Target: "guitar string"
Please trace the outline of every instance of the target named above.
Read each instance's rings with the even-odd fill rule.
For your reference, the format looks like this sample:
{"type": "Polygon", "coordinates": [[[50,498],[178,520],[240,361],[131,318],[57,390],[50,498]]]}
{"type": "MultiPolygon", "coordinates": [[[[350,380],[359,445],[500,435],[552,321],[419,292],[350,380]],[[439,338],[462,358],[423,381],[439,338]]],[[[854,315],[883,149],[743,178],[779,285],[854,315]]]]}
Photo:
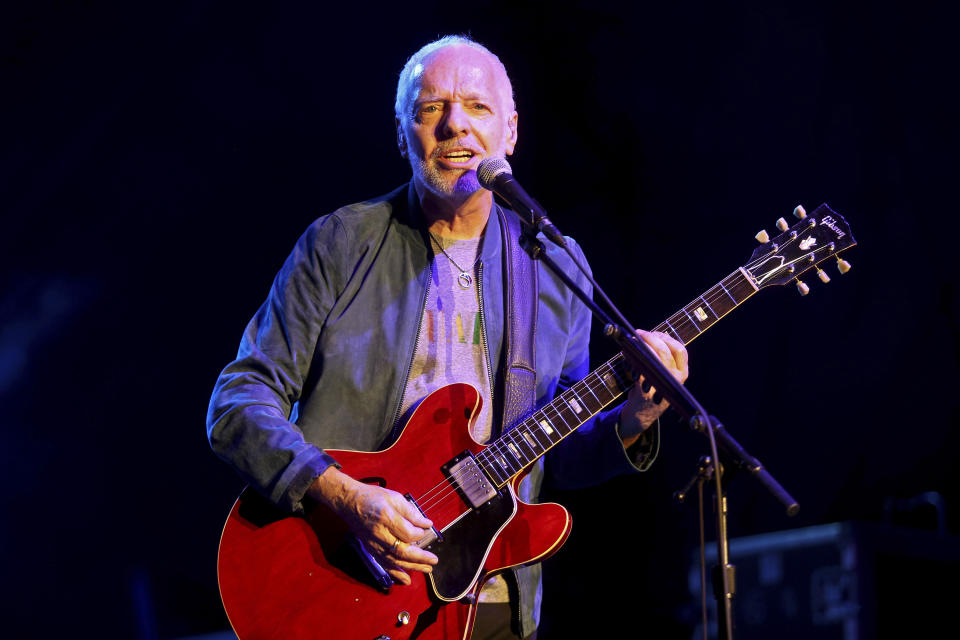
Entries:
{"type": "MultiPolygon", "coordinates": [[[[509,447],[506,442],[501,442],[499,438],[477,456],[478,466],[488,474],[486,475],[499,479],[502,474],[494,464],[495,462],[508,473],[507,480],[514,474],[509,474],[510,469],[501,464],[496,460],[490,461],[491,454],[507,460],[508,454],[522,463],[520,469],[521,469],[533,460],[521,460],[509,447]]],[[[463,472],[446,477],[444,482],[440,483],[421,497],[425,504],[420,507],[425,510],[433,508],[447,497],[445,494],[436,495],[432,495],[435,491],[440,490],[445,487],[452,487],[455,493],[455,482],[461,479],[464,474],[470,473],[469,468],[463,472]]],[[[710,306],[705,297],[709,295],[709,300],[716,304],[718,300],[726,298],[734,302],[734,306],[722,313],[724,315],[734,308],[739,304],[726,290],[722,292],[716,290],[724,285],[730,285],[735,284],[730,282],[736,275],[743,276],[738,270],[723,280],[722,279],[721,284],[704,293],[701,297],[710,306]]],[[[688,325],[693,327],[695,331],[694,337],[704,330],[692,322],[687,316],[687,312],[681,315],[679,311],[670,318],[674,320],[669,326],[673,328],[676,334],[676,327],[686,330],[688,325]]],[[[542,411],[546,419],[550,421],[550,416],[545,414],[547,410],[553,410],[556,415],[553,418],[552,422],[559,418],[564,422],[564,426],[569,429],[570,425],[559,410],[550,402],[542,411]]],[[[517,447],[522,441],[516,441],[516,434],[521,431],[518,429],[514,429],[508,432],[510,438],[517,449],[518,452],[523,453],[524,446],[517,447]]],[[[580,386],[600,401],[596,396],[595,390],[600,388],[600,386],[605,386],[598,376],[590,376],[597,377],[599,381],[599,386],[592,387],[582,385],[580,386]]],[[[542,456],[546,449],[542,452],[537,454],[536,450],[530,447],[531,451],[535,454],[534,460],[542,456]]],[[[617,372],[615,368],[609,367],[607,362],[608,372],[612,373],[618,378],[617,372]]],[[[723,316],[718,316],[714,312],[714,321],[723,316]]],[[[568,435],[574,429],[570,429],[566,435],[568,435]]],[[[664,326],[662,322],[657,329],[664,326]]],[[[538,442],[539,446],[543,448],[543,445],[538,442]]],[[[522,457],[527,458],[526,453],[522,457]]],[[[600,372],[601,366],[596,373],[600,372]]],[[[576,426],[579,427],[582,421],[576,426]]],[[[532,433],[529,429],[527,433],[532,433]]],[[[556,444],[551,441],[551,445],[556,444]]],[[[713,312],[712,305],[711,312],[713,312]]]]}
{"type": "MultiPolygon", "coordinates": [[[[618,366],[624,364],[620,356],[615,356],[606,363],[597,368],[592,374],[574,384],[559,396],[566,400],[565,395],[576,391],[578,386],[581,400],[587,390],[597,401],[597,408],[592,411],[591,415],[599,411],[624,391],[628,386],[618,366]],[[617,382],[613,393],[603,379],[608,375],[612,375],[617,382]],[[604,388],[606,399],[601,399],[595,392],[604,388]]],[[[540,457],[550,448],[583,424],[584,420],[578,420],[574,414],[575,427],[570,426],[559,409],[552,402],[545,407],[523,421],[521,425],[531,422],[537,425],[537,416],[541,415],[550,420],[547,410],[551,410],[556,414],[551,422],[555,424],[558,417],[562,420],[568,431],[555,441],[547,435],[550,445],[545,447],[537,441],[543,451],[538,454],[530,447],[535,454],[534,459],[523,462],[515,456],[518,462],[522,462],[521,466],[514,471],[501,465],[507,473],[506,483],[527,465],[540,457]]],[[[487,472],[490,477],[497,477],[502,474],[497,470],[495,474],[488,469],[496,469],[489,459],[491,452],[499,452],[500,456],[505,458],[504,440],[508,437],[516,442],[516,433],[521,430],[519,425],[492,443],[477,455],[478,465],[487,472]]],[[[425,512],[435,509],[448,498],[457,495],[455,488],[431,497],[433,503],[421,508],[425,512]]],[[[441,482],[438,487],[446,483],[441,482]]],[[[447,483],[452,486],[452,481],[447,483]]]]}
{"type": "MultiPolygon", "coordinates": [[[[495,468],[490,459],[491,451],[501,451],[500,441],[507,437],[514,439],[515,437],[514,433],[519,431],[525,424],[531,421],[537,414],[526,418],[522,423],[493,442],[477,455],[475,459],[478,467],[485,472],[487,476],[498,481],[502,473],[494,472],[495,468]]],[[[434,490],[430,490],[421,498],[425,505],[424,510],[435,507],[439,502],[444,500],[447,496],[443,494],[438,495],[431,495],[434,490]]],[[[469,474],[471,470],[467,470],[459,474],[451,476],[449,480],[460,480],[465,474],[469,474]]],[[[442,482],[436,487],[441,487],[445,484],[454,485],[452,481],[442,482]]],[[[533,457],[534,461],[539,455],[533,457]]],[[[531,451],[536,452],[531,446],[531,451]]],[[[539,446],[544,446],[538,442],[539,446]]]]}
{"type": "MultiPolygon", "coordinates": [[[[737,269],[713,287],[702,294],[696,299],[671,316],[664,322],[655,327],[655,331],[668,332],[672,330],[675,336],[687,344],[717,321],[735,308],[757,291],[752,285],[746,295],[739,301],[731,294],[730,289],[736,291],[737,284],[741,286],[749,281],[744,275],[741,270],[737,269]],[[700,301],[704,302],[710,310],[713,318],[708,317],[701,322],[710,321],[705,327],[693,321],[688,307],[694,307],[694,315],[700,301]],[[714,311],[712,303],[716,304],[727,299],[733,301],[734,305],[718,314],[714,311]],[[684,334],[692,326],[693,332],[689,339],[684,338],[678,328],[682,329],[684,334]]],[[[490,457],[494,455],[508,461],[508,454],[520,463],[520,470],[543,455],[554,444],[548,435],[551,445],[538,454],[531,445],[530,449],[534,454],[533,460],[521,460],[517,453],[521,454],[527,459],[524,449],[523,440],[517,440],[515,435],[521,431],[516,428],[503,435],[509,437],[514,447],[510,447],[503,437],[499,438],[478,454],[477,458],[481,469],[486,470],[489,477],[498,477],[502,475],[498,470],[495,475],[489,470],[498,468],[493,466],[494,461],[509,474],[510,469],[495,458],[491,462],[490,457]]],[[[556,414],[553,419],[560,418],[569,431],[561,436],[561,440],[567,435],[580,426],[582,422],[578,423],[576,427],[571,428],[560,410],[551,402],[541,410],[547,420],[553,422],[546,413],[550,409],[556,414]]],[[[463,474],[448,476],[445,482],[440,483],[423,495],[423,499],[446,485],[454,488],[450,496],[455,494],[454,481],[461,479],[463,474]]],[[[616,369],[610,367],[610,372],[619,379],[616,369]]],[[[596,398],[593,388],[587,386],[586,389],[596,398]]],[[[747,267],[768,257],[764,256],[756,261],[749,263],[747,267]]],[[[444,500],[447,496],[442,494],[440,501],[444,500]]],[[[508,482],[512,475],[507,475],[508,482]]],[[[470,473],[469,469],[462,473],[470,473]]],[[[539,446],[544,446],[537,441],[539,446]]],[[[534,433],[528,430],[528,434],[534,433]]],[[[435,502],[431,507],[439,503],[435,502]]]]}
{"type": "MultiPolygon", "coordinates": [[[[445,482],[441,482],[419,499],[418,500],[418,504],[423,501],[421,508],[425,511],[434,507],[448,496],[444,494],[436,495],[430,495],[437,490],[445,489],[444,484],[453,487],[455,481],[462,479],[464,475],[469,474],[471,470],[466,470],[464,471],[447,477],[445,482]]],[[[491,454],[486,452],[493,450],[500,451],[499,441],[508,435],[512,438],[515,436],[509,435],[519,430],[519,428],[514,428],[493,442],[477,455],[475,459],[479,467],[485,471],[490,478],[498,478],[502,473],[494,473],[495,466],[493,468],[492,461],[489,459],[491,454]]],[[[595,376],[591,375],[575,384],[570,388],[574,388],[578,386],[589,388],[589,385],[595,381],[587,379],[595,376]]],[[[542,410],[537,412],[523,421],[519,427],[535,418],[537,414],[542,412],[547,408],[551,406],[549,405],[542,410]]],[[[598,385],[595,384],[596,389],[597,388],[604,383],[600,380],[598,385]]],[[[454,486],[454,490],[448,495],[455,495],[456,491],[454,486]]],[[[538,454],[534,459],[534,460],[540,456],[538,454]]],[[[540,447],[544,447],[541,443],[540,447]]],[[[534,451],[532,447],[530,451],[534,451]]],[[[597,371],[601,370],[599,367],[597,371]]],[[[569,431],[572,432],[573,428],[569,431]]],[[[532,462],[532,460],[527,462],[532,462]]]]}
{"type": "MultiPolygon", "coordinates": [[[[687,343],[746,299],[749,295],[738,302],[728,291],[739,283],[734,280],[745,281],[742,272],[738,269],[693,301],[655,328],[657,330],[672,328],[676,338],[683,340],[677,328],[685,330],[689,327],[694,328],[694,334],[687,343]],[[702,300],[707,304],[713,317],[709,325],[702,328],[692,320],[687,309],[702,300]],[[725,299],[732,301],[734,305],[719,315],[715,313],[710,302],[716,303],[725,299]]],[[[539,414],[552,423],[558,418],[563,421],[565,427],[570,430],[555,442],[546,435],[551,444],[538,454],[533,447],[526,443],[535,456],[532,460],[523,461],[514,453],[506,442],[502,442],[507,436],[511,439],[517,451],[527,457],[523,451],[522,440],[516,440],[516,435],[521,431],[516,427],[499,438],[478,454],[477,458],[478,466],[485,471],[490,478],[499,478],[503,474],[495,468],[494,463],[508,473],[507,481],[527,465],[539,458],[550,448],[582,425],[583,421],[578,422],[576,427],[571,428],[559,409],[551,402],[535,414],[526,419],[519,427],[530,421],[539,414]],[[495,454],[509,462],[508,453],[522,465],[510,475],[510,466],[505,466],[496,459],[490,460],[491,456],[495,454]],[[547,413],[550,409],[556,414],[551,421],[547,413]]],[[[467,469],[460,473],[448,476],[418,499],[418,504],[423,501],[421,508],[424,512],[434,509],[447,498],[457,495],[455,483],[472,470],[467,469]]],[[[600,370],[606,368],[620,383],[620,377],[615,367],[609,365],[619,357],[615,356],[589,376],[569,388],[575,392],[578,386],[592,395],[601,403],[601,408],[617,397],[615,396],[606,402],[600,401],[595,392],[601,388],[609,389],[599,374],[600,370]]],[[[750,295],[757,291],[751,287],[750,295]]],[[[534,437],[540,447],[544,446],[534,437]]],[[[534,432],[528,430],[529,435],[534,432]]]]}
{"type": "MultiPolygon", "coordinates": [[[[478,454],[476,458],[479,467],[487,472],[491,478],[499,478],[501,474],[490,459],[491,451],[499,453],[504,458],[503,444],[501,441],[508,437],[514,439],[514,433],[518,431],[520,426],[532,421],[536,424],[536,418],[540,413],[549,420],[549,416],[546,415],[547,410],[552,409],[562,419],[562,415],[552,402],[545,407],[526,419],[519,425],[499,438],[478,454]]],[[[591,375],[578,382],[570,388],[581,387],[581,395],[584,388],[588,390],[597,400],[600,405],[597,412],[623,391],[618,390],[616,394],[611,393],[609,388],[604,382],[600,373],[601,369],[605,369],[616,378],[621,387],[623,386],[619,376],[611,364],[617,358],[612,359],[600,367],[591,375]],[[601,388],[605,389],[609,399],[605,401],[600,399],[595,392],[601,388]]],[[[425,512],[434,508],[449,497],[457,494],[453,481],[462,478],[462,474],[450,476],[430,490],[418,500],[418,505],[422,500],[421,509],[425,512]],[[433,496],[434,491],[445,489],[444,484],[453,489],[433,496]]],[[[564,418],[565,425],[568,429],[567,433],[562,435],[558,440],[554,441],[548,436],[549,446],[545,447],[537,441],[540,447],[544,447],[543,452],[522,464],[520,468],[509,474],[510,468],[499,466],[508,472],[507,481],[528,464],[539,458],[547,450],[572,432],[584,422],[579,420],[576,427],[571,428],[564,418]]],[[[530,446],[531,451],[537,452],[530,446]]],[[[515,458],[520,462],[520,458],[515,458]]]]}
{"type": "MultiPolygon", "coordinates": [[[[729,290],[725,285],[735,286],[736,282],[729,282],[738,276],[743,280],[743,274],[738,270],[726,277],[717,285],[700,296],[700,300],[706,302],[714,316],[713,321],[714,322],[740,304],[734,297],[730,295],[729,290]],[[717,315],[709,303],[711,301],[715,303],[719,300],[722,300],[726,298],[734,302],[735,305],[724,311],[722,315],[717,315]],[[726,289],[719,292],[718,289],[726,289]]],[[[500,438],[478,454],[478,465],[482,469],[487,472],[488,476],[498,478],[503,474],[498,471],[491,473],[491,469],[495,470],[494,461],[503,469],[509,472],[509,468],[506,468],[496,460],[490,461],[491,454],[496,454],[505,459],[508,452],[519,462],[523,462],[520,468],[521,469],[534,460],[542,456],[546,449],[542,452],[536,455],[533,460],[521,461],[509,448],[505,442],[499,442],[504,438],[500,438]]],[[[470,473],[469,469],[461,473],[446,477],[444,482],[439,483],[420,498],[425,501],[425,506],[420,507],[425,511],[433,508],[447,497],[457,494],[454,484],[455,481],[462,479],[463,474],[470,473]],[[437,496],[431,494],[438,490],[442,490],[445,485],[453,490],[448,494],[441,494],[437,496]]],[[[677,331],[677,327],[686,330],[689,324],[694,330],[694,338],[706,328],[702,329],[688,317],[689,312],[684,306],[683,313],[679,312],[676,313],[668,319],[667,323],[662,323],[654,330],[659,330],[666,325],[674,329],[674,333],[677,333],[676,337],[681,337],[677,331]],[[673,320],[673,322],[668,321],[673,320]]],[[[538,413],[544,413],[544,417],[550,421],[550,416],[546,415],[546,411],[551,409],[556,413],[554,420],[559,417],[569,429],[569,425],[561,412],[551,402],[538,413]]],[[[587,378],[596,378],[599,384],[593,387],[586,385],[579,385],[600,401],[595,394],[595,390],[606,386],[600,378],[600,376],[592,375],[587,378]]],[[[515,434],[520,430],[515,428],[507,433],[515,446],[522,442],[515,439],[515,434]]],[[[610,373],[619,378],[616,369],[608,366],[609,362],[603,366],[608,368],[610,373]]],[[[523,454],[523,446],[516,449],[523,454]]],[[[686,306],[691,306],[699,300],[696,300],[686,306]]],[[[563,437],[573,431],[571,428],[563,437]]],[[[578,385],[574,385],[571,389],[575,389],[578,385]]],[[[507,476],[508,481],[513,474],[507,476]]],[[[599,373],[601,367],[594,373],[599,373]]],[[[557,443],[551,442],[551,447],[557,443]]],[[[576,426],[578,427],[583,423],[581,422],[576,426]]],[[[536,452],[531,446],[531,451],[536,452]]],[[[607,404],[603,402],[603,407],[607,404]]],[[[610,360],[616,360],[616,357],[610,360]]],[[[527,457],[525,453],[523,457],[527,457]]],[[[544,445],[540,444],[541,448],[544,445]]],[[[579,383],[584,381],[577,381],[579,383]]]]}
{"type": "MultiPolygon", "coordinates": [[[[661,327],[670,328],[693,326],[695,332],[691,340],[696,337],[721,317],[740,304],[758,290],[751,286],[747,296],[737,302],[728,292],[737,286],[752,282],[753,278],[744,276],[740,269],[737,269],[699,297],[668,318],[654,329],[659,331],[661,327]],[[714,321],[702,329],[688,317],[689,312],[688,307],[696,308],[696,302],[702,298],[713,311],[711,303],[726,299],[733,299],[735,305],[721,315],[714,314],[714,321]],[[722,291],[716,291],[720,287],[722,291]]],[[[816,259],[818,250],[814,250],[809,254],[804,254],[815,258],[804,271],[817,265],[831,257],[839,255],[844,249],[838,251],[833,250],[827,255],[820,259],[816,259]]],[[[768,254],[748,263],[743,268],[748,270],[752,267],[769,258],[768,254]]],[[[780,248],[785,247],[799,238],[789,238],[780,248]]],[[[789,262],[789,264],[800,262],[802,257],[789,262]]],[[[676,337],[680,337],[678,331],[674,330],[676,337]]]]}

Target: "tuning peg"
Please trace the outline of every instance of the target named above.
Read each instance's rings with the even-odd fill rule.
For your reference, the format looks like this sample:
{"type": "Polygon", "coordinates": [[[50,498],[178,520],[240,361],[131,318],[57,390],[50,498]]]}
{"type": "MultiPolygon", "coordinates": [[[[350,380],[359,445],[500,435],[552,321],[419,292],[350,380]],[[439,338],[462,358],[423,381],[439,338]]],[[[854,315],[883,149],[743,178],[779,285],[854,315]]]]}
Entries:
{"type": "Polygon", "coordinates": [[[803,281],[798,278],[797,281],[797,288],[800,294],[803,296],[807,295],[809,292],[809,286],[804,283],[803,281]]]}
{"type": "Polygon", "coordinates": [[[797,219],[802,219],[806,218],[806,211],[802,205],[799,205],[794,209],[793,214],[797,219]]]}
{"type": "Polygon", "coordinates": [[[770,240],[769,236],[766,230],[762,230],[755,235],[755,239],[762,244],[768,243],[770,240]]]}
{"type": "Polygon", "coordinates": [[[775,222],[777,227],[780,231],[784,231],[788,230],[789,226],[786,220],[782,217],[775,222]]]}
{"type": "Polygon", "coordinates": [[[837,260],[837,265],[838,271],[842,274],[846,273],[851,269],[851,265],[848,261],[841,259],[838,255],[837,260]]]}
{"type": "Polygon", "coordinates": [[[817,274],[822,283],[826,283],[830,282],[830,278],[828,274],[820,268],[817,269],[817,274]]]}

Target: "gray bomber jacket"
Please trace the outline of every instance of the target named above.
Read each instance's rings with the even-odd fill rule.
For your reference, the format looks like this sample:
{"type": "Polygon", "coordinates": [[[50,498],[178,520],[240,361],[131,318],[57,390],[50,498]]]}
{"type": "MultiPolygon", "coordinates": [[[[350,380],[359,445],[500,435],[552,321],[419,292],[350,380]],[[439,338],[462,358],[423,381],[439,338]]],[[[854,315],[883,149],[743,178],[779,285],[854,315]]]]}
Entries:
{"type": "MultiPolygon", "coordinates": [[[[299,240],[274,281],[268,297],[245,330],[236,359],[225,368],[216,383],[207,414],[208,437],[215,452],[232,465],[248,483],[283,509],[299,513],[307,487],[334,461],[323,449],[379,450],[391,443],[402,431],[399,412],[421,318],[432,253],[412,184],[379,198],[344,207],[315,221],[299,240]]],[[[658,428],[650,429],[638,457],[625,452],[617,432],[618,408],[596,415],[543,458],[521,485],[521,500],[534,502],[545,475],[552,488],[571,489],[596,484],[614,476],[647,469],[657,452],[658,428]]],[[[538,405],[551,400],[558,390],[588,374],[591,313],[550,270],[539,263],[539,305],[535,349],[538,405]]],[[[484,325],[491,364],[499,371],[503,333],[502,240],[498,223],[487,224],[479,263],[484,325]]],[[[518,615],[523,636],[533,632],[540,614],[540,565],[515,570],[520,600],[518,615]]],[[[589,284],[563,251],[548,242],[548,252],[581,287],[589,291],[589,284]]],[[[570,244],[582,260],[579,246],[570,244]]]]}

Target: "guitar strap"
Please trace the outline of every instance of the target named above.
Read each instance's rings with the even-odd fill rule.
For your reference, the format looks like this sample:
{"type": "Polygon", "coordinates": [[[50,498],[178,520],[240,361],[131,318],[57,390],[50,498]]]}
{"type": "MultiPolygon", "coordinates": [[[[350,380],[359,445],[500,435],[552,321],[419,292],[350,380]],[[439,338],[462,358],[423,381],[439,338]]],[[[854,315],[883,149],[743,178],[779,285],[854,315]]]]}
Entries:
{"type": "Polygon", "coordinates": [[[501,432],[506,432],[535,407],[536,393],[535,343],[538,305],[538,285],[536,264],[520,245],[521,225],[516,215],[505,212],[497,205],[498,218],[505,243],[504,261],[506,292],[505,298],[503,418],[501,432]]]}

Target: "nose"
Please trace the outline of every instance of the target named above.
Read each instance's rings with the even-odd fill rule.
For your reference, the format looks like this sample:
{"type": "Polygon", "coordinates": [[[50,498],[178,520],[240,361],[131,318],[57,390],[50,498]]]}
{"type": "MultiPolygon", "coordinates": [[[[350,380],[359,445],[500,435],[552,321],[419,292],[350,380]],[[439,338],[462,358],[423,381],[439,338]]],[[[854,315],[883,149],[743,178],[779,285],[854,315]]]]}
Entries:
{"type": "Polygon", "coordinates": [[[469,131],[469,117],[463,107],[459,102],[450,102],[446,110],[445,117],[442,124],[443,132],[447,137],[452,138],[460,137],[469,131]]]}

